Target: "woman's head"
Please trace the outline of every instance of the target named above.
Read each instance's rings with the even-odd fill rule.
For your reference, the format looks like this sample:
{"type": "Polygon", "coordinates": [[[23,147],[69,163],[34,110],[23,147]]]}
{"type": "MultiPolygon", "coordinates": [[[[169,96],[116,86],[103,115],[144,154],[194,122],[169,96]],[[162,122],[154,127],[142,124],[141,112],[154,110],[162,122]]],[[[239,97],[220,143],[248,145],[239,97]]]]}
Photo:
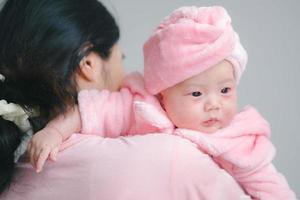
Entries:
{"type": "MultiPolygon", "coordinates": [[[[77,83],[81,73],[80,63],[86,58],[86,63],[90,63],[89,56],[94,55],[103,62],[102,76],[98,79],[106,79],[114,84],[110,88],[114,89],[119,82],[113,80],[115,72],[111,73],[110,67],[114,64],[111,54],[118,49],[116,44],[119,38],[119,29],[113,17],[101,3],[96,0],[8,0],[0,13],[0,73],[5,77],[5,81],[0,81],[0,99],[20,105],[25,109],[34,108],[39,108],[39,117],[30,119],[35,130],[40,129],[48,120],[65,111],[67,107],[76,103],[77,91],[79,87],[77,83]]],[[[1,172],[0,193],[6,188],[10,181],[13,170],[13,152],[20,142],[22,135],[21,131],[12,123],[0,117],[0,147],[1,155],[0,166],[1,172]]]]}

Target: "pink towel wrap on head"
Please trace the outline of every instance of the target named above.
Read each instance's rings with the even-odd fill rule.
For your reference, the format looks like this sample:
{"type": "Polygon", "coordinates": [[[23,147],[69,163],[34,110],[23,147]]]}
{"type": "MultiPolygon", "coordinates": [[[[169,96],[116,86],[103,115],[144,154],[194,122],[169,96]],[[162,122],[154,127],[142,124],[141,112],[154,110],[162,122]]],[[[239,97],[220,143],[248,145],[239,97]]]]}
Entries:
{"type": "Polygon", "coordinates": [[[223,7],[214,6],[216,7],[183,7],[176,10],[161,23],[155,32],[144,45],[144,65],[145,87],[152,94],[156,94],[184,80],[200,73],[220,62],[225,59],[229,61],[233,64],[237,83],[245,67],[247,60],[247,54],[239,41],[238,35],[233,29],[231,25],[231,18],[223,7]]]}

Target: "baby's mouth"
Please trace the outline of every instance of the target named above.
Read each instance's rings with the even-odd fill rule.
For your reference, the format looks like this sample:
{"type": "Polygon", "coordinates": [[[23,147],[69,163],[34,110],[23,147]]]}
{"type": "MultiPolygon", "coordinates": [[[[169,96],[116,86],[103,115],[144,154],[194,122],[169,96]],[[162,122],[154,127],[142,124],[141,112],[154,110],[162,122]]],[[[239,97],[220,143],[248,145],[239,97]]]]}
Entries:
{"type": "Polygon", "coordinates": [[[208,127],[212,126],[219,122],[220,121],[216,118],[211,118],[207,120],[202,122],[203,126],[208,127]]]}

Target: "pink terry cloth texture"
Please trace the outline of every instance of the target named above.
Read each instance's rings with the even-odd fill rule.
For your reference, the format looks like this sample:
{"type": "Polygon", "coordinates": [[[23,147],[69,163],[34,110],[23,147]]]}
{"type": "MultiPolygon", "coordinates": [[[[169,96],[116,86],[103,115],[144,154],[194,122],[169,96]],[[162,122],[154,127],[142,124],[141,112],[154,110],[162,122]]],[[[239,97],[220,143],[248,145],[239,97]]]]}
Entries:
{"type": "Polygon", "coordinates": [[[184,129],[175,129],[171,122],[155,97],[147,93],[143,87],[143,78],[140,73],[134,72],[126,77],[123,85],[123,89],[119,92],[114,92],[90,90],[82,91],[79,95],[79,107],[82,124],[82,132],[86,134],[95,134],[104,137],[114,137],[139,134],[160,133],[172,133],[190,140],[198,145],[200,150],[213,157],[216,162],[233,176],[247,193],[255,199],[268,200],[276,200],[283,199],[292,200],[296,199],[283,176],[277,172],[271,162],[275,154],[275,149],[269,139],[270,135],[269,125],[253,107],[246,107],[244,111],[236,115],[230,126],[212,134],[203,133],[196,131],[184,129]]]}
{"type": "Polygon", "coordinates": [[[85,91],[79,95],[79,105],[82,117],[83,128],[81,134],[74,134],[62,144],[58,157],[56,162],[46,162],[43,171],[37,174],[28,161],[21,161],[16,168],[17,173],[9,191],[0,196],[0,200],[51,200],[55,199],[66,200],[80,200],[84,199],[93,200],[103,199],[108,200],[197,200],[222,200],[243,200],[250,199],[234,179],[225,171],[220,169],[216,163],[211,160],[210,156],[199,151],[196,145],[185,139],[171,134],[161,134],[152,132],[156,130],[171,132],[173,126],[163,113],[155,97],[144,93],[142,76],[136,72],[126,78],[123,84],[124,88],[118,93],[105,91],[99,93],[95,91],[85,91]],[[146,135],[133,135],[135,131],[144,133],[146,135]],[[143,127],[155,134],[147,134],[143,127]],[[126,135],[130,137],[121,137],[114,138],[118,135],[126,135]],[[127,134],[126,130],[133,131],[127,134]]]}
{"type": "Polygon", "coordinates": [[[249,199],[233,178],[215,164],[208,155],[200,152],[193,143],[185,139],[169,134],[157,134],[137,135],[128,137],[106,138],[94,135],[80,134],[73,134],[64,144],[65,148],[58,154],[58,158],[56,162],[47,161],[42,172],[37,174],[29,162],[19,162],[16,169],[17,173],[8,192],[0,196],[0,200],[84,200],[155,200],[244,200],[249,199]]]}
{"type": "Polygon", "coordinates": [[[170,16],[166,17],[156,30],[152,36],[148,39],[144,45],[144,66],[145,86],[149,93],[156,94],[162,91],[204,71],[225,59],[232,63],[234,69],[236,81],[238,82],[245,68],[247,61],[247,54],[240,42],[238,34],[233,29],[231,23],[231,19],[227,12],[224,8],[219,6],[207,7],[193,7],[182,7],[172,12],[170,16]]]}
{"type": "Polygon", "coordinates": [[[203,133],[196,131],[184,129],[176,129],[175,134],[188,139],[198,145],[198,148],[203,152],[208,154],[224,169],[231,174],[246,192],[248,194],[254,199],[261,200],[295,200],[296,198],[294,192],[290,189],[284,176],[277,172],[277,171],[271,162],[275,155],[275,149],[269,139],[271,133],[270,132],[269,123],[252,107],[246,106],[243,111],[237,114],[231,124],[227,127],[211,134],[203,133]]]}
{"type": "Polygon", "coordinates": [[[156,132],[172,133],[174,127],[171,121],[166,116],[165,112],[160,105],[160,103],[156,97],[146,92],[144,85],[143,76],[137,72],[133,72],[126,76],[123,82],[121,91],[115,92],[111,92],[107,90],[83,90],[78,95],[78,102],[82,125],[82,132],[86,134],[94,134],[106,137],[114,137],[137,134],[156,132]]]}

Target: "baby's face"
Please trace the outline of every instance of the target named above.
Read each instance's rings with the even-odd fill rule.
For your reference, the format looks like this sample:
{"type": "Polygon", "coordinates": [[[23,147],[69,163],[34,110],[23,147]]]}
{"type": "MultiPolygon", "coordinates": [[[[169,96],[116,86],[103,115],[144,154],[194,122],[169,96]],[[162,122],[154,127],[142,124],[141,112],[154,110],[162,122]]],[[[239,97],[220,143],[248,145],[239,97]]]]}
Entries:
{"type": "Polygon", "coordinates": [[[175,125],[177,127],[191,129],[207,133],[212,133],[229,125],[236,113],[237,107],[236,81],[234,75],[233,66],[229,62],[225,60],[203,72],[176,85],[162,92],[162,103],[166,111],[168,116],[175,125]]]}

